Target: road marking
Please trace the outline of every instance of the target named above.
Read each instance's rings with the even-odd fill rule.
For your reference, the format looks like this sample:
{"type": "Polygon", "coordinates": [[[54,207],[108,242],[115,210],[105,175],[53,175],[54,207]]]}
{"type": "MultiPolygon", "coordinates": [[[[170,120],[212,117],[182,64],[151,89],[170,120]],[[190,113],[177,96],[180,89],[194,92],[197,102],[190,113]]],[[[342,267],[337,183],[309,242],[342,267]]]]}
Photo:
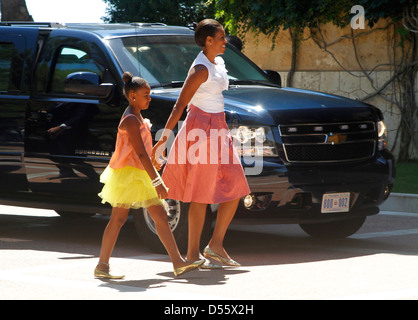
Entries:
{"type": "Polygon", "coordinates": [[[57,213],[55,211],[46,209],[41,209],[29,207],[7,206],[9,205],[0,205],[0,215],[9,215],[24,216],[51,217],[59,217],[57,213]]]}

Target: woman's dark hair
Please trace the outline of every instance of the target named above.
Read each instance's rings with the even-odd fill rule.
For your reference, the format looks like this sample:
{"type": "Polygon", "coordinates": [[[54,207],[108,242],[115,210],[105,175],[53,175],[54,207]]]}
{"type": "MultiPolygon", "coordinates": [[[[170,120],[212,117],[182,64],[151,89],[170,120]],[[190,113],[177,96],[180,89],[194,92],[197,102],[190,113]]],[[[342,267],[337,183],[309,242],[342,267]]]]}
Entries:
{"type": "Polygon", "coordinates": [[[214,37],[215,35],[219,30],[222,26],[219,22],[213,19],[206,19],[204,20],[200,21],[195,30],[195,41],[198,46],[203,47],[204,47],[206,42],[206,38],[209,36],[214,37]]]}
{"type": "Polygon", "coordinates": [[[148,82],[144,79],[140,77],[134,77],[132,73],[130,72],[125,72],[122,77],[122,79],[125,84],[123,90],[124,95],[126,96],[128,95],[130,91],[134,91],[141,88],[145,86],[149,86],[148,82]]]}

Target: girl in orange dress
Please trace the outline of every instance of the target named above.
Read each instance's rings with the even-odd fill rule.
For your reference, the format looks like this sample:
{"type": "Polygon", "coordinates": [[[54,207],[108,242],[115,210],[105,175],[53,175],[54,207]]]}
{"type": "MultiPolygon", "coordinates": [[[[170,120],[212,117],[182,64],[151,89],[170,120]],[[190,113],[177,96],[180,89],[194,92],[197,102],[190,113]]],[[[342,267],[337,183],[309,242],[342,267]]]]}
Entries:
{"type": "Polygon", "coordinates": [[[174,272],[176,276],[199,267],[204,261],[187,262],[181,257],[167,220],[167,213],[163,205],[168,191],[157,171],[150,160],[150,155],[152,151],[152,140],[149,121],[141,116],[141,110],[147,109],[151,100],[150,95],[150,86],[143,78],[133,77],[131,73],[125,72],[123,76],[124,85],[124,94],[130,103],[123,115],[118,128],[116,147],[109,164],[99,179],[104,185],[103,190],[99,195],[102,199],[102,203],[109,202],[113,207],[110,220],[104,232],[99,262],[94,273],[95,277],[102,278],[120,279],[125,276],[111,274],[109,268],[109,260],[121,228],[127,219],[130,208],[146,208],[154,221],[158,235],[169,255],[173,264],[174,272]]]}

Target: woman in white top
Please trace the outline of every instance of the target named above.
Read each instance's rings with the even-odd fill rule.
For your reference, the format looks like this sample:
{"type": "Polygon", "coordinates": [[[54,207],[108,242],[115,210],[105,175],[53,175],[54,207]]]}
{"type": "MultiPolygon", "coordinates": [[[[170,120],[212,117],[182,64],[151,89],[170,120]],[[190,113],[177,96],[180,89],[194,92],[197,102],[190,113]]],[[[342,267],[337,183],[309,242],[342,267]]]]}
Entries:
{"type": "Polygon", "coordinates": [[[198,259],[200,255],[199,249],[202,230],[204,224],[207,204],[219,203],[216,226],[212,238],[203,253],[205,257],[214,259],[229,266],[240,266],[240,264],[231,259],[223,247],[224,236],[235,214],[240,198],[250,193],[240,159],[233,144],[229,130],[225,120],[223,91],[228,89],[228,79],[224,61],[219,55],[225,52],[226,39],[224,30],[221,24],[215,20],[207,19],[200,22],[195,31],[195,41],[203,49],[198,55],[192,65],[179,97],[166,124],[163,136],[154,147],[154,157],[158,159],[165,147],[166,139],[175,127],[187,106],[188,114],[177,136],[170,152],[162,178],[169,189],[168,198],[191,203],[189,209],[189,238],[187,258],[190,262],[198,259]]]}

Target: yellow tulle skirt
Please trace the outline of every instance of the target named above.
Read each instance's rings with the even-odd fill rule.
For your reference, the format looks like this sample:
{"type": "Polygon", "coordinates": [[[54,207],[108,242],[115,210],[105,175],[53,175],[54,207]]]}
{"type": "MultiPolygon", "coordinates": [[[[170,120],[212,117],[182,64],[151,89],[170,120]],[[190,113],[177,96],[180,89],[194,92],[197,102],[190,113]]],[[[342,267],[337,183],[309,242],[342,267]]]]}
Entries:
{"type": "Polygon", "coordinates": [[[114,169],[108,166],[100,176],[100,182],[104,184],[102,191],[98,194],[102,199],[103,204],[107,202],[113,207],[116,207],[130,209],[147,208],[151,206],[164,205],[164,200],[159,199],[156,191],[153,186],[150,178],[146,171],[134,167],[128,166],[118,169],[114,169]]]}

